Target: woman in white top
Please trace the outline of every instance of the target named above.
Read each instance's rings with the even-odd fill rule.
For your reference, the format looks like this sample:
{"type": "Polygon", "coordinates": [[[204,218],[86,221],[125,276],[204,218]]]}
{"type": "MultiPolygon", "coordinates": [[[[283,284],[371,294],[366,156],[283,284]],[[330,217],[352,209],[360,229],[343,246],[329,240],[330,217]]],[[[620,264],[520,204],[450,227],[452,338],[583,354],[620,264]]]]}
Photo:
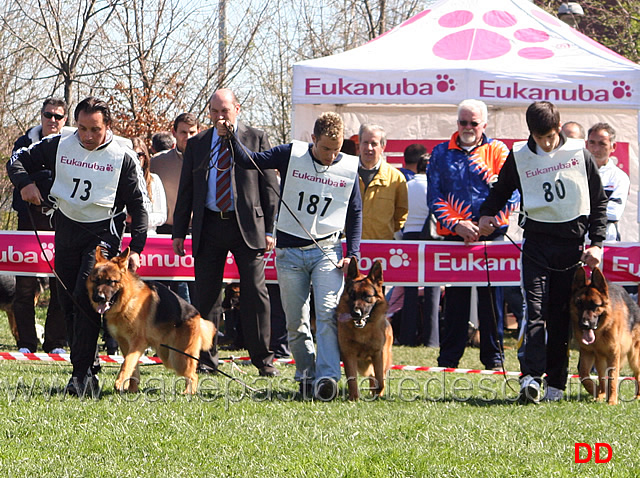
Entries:
{"type": "Polygon", "coordinates": [[[145,143],[140,137],[132,138],[133,149],[137,154],[140,162],[147,187],[147,191],[151,204],[151,210],[147,210],[148,216],[148,235],[155,235],[157,227],[165,223],[167,219],[167,205],[165,191],[161,180],[159,176],[150,172],[150,159],[149,152],[145,143]]]}
{"type": "MultiPolygon", "coordinates": [[[[419,306],[418,287],[405,287],[405,294],[400,326],[396,338],[400,345],[415,346],[421,344],[430,347],[439,347],[439,318],[440,286],[423,287],[423,302],[422,307],[419,306]]],[[[425,240],[424,232],[428,225],[429,209],[427,203],[427,178],[425,173],[428,160],[428,156],[424,153],[417,165],[417,172],[413,178],[407,182],[409,207],[408,216],[403,229],[403,240],[425,240]]]]}

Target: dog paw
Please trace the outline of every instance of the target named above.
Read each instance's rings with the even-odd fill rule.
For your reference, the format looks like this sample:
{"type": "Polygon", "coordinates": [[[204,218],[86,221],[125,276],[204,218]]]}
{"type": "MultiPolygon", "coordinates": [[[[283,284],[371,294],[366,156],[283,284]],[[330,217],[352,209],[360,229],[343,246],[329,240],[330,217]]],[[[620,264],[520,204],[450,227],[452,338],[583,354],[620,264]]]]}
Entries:
{"type": "Polygon", "coordinates": [[[131,377],[127,379],[117,379],[115,383],[114,387],[118,392],[122,393],[126,392],[127,393],[138,393],[138,380],[132,377],[131,377]]]}

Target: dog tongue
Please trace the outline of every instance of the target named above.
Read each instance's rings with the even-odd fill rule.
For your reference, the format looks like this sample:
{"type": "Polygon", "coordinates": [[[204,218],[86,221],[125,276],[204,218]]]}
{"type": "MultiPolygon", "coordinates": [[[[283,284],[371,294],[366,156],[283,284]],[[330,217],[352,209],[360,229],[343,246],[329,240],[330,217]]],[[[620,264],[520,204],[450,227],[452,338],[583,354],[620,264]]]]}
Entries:
{"type": "Polygon", "coordinates": [[[583,344],[588,345],[592,344],[595,340],[595,335],[593,330],[592,329],[588,329],[583,331],[583,335],[582,340],[583,344]]]}
{"type": "Polygon", "coordinates": [[[109,302],[104,302],[106,303],[100,303],[97,308],[97,312],[100,314],[104,314],[105,313],[110,309],[110,305],[109,302]]]}

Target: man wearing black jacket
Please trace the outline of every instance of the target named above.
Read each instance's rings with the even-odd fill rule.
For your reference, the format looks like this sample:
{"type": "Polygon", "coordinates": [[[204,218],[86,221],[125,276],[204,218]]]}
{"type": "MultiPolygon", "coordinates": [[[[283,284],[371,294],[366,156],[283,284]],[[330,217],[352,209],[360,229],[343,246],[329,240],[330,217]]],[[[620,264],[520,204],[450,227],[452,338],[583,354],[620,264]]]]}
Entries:
{"type": "MultiPolygon", "coordinates": [[[[13,305],[18,334],[17,345],[21,353],[33,353],[37,351],[38,341],[35,324],[35,299],[40,286],[38,277],[33,276],[16,276],[16,292],[13,305]]],[[[47,98],[43,103],[41,110],[41,124],[31,128],[14,143],[13,152],[30,146],[53,134],[70,133],[73,129],[64,127],[67,117],[68,107],[65,101],[59,98],[47,98]]],[[[67,345],[67,333],[64,315],[57,294],[57,281],[53,278],[49,281],[51,295],[46,317],[43,350],[48,353],[64,353],[67,345]]],[[[31,205],[22,200],[19,189],[14,188],[12,206],[18,212],[18,231],[33,231],[35,226],[40,232],[54,230],[51,219],[46,213],[47,207],[31,205]]],[[[51,170],[42,170],[33,179],[46,189],[51,180],[51,170]]]]}
{"type": "MultiPolygon", "coordinates": [[[[210,128],[189,139],[183,157],[183,161],[174,214],[172,235],[174,252],[181,256],[185,255],[184,241],[189,231],[189,224],[192,218],[192,245],[197,299],[195,305],[204,318],[217,322],[219,318],[214,306],[220,294],[228,252],[233,253],[240,277],[240,294],[242,298],[241,321],[246,345],[253,364],[261,376],[272,377],[280,374],[273,364],[274,355],[270,348],[270,306],[264,273],[264,252],[274,248],[273,232],[277,203],[277,175],[271,170],[264,174],[235,167],[231,153],[220,139],[215,128],[210,128]]],[[[241,107],[234,93],[228,89],[220,89],[211,96],[208,106],[213,123],[222,119],[230,122],[241,141],[253,151],[261,151],[270,147],[266,133],[246,125],[237,119],[241,107]]],[[[201,362],[214,368],[218,365],[217,343],[210,352],[201,355],[201,362]]]]}
{"type": "Polygon", "coordinates": [[[605,239],[607,198],[595,163],[581,141],[567,138],[561,131],[560,114],[551,102],[541,101],[530,104],[526,114],[527,124],[531,134],[527,142],[515,143],[489,195],[481,207],[479,225],[481,235],[490,235],[498,225],[493,217],[504,205],[515,189],[519,189],[522,200],[524,239],[522,253],[522,279],[527,307],[527,317],[524,332],[524,341],[519,354],[522,375],[520,397],[521,402],[538,402],[541,396],[542,375],[547,374],[544,401],[557,401],[562,400],[567,378],[569,327],[569,307],[572,279],[580,260],[592,269],[599,265],[602,255],[602,243],[605,239]],[[590,247],[584,248],[584,238],[588,231],[591,242],[590,247]]]}
{"type": "Polygon", "coordinates": [[[108,256],[112,256],[119,251],[124,231],[126,213],[132,217],[130,269],[135,270],[140,266],[140,254],[146,242],[147,214],[144,205],[144,193],[140,187],[138,162],[112,138],[110,111],[106,102],[90,96],[79,103],[73,114],[79,130],[69,136],[52,136],[26,149],[20,149],[13,154],[7,165],[8,175],[24,201],[37,205],[42,204],[46,197],[54,204],[56,222],[55,247],[56,252],[55,269],[67,291],[61,291],[59,295],[67,319],[72,321],[71,353],[72,375],[66,390],[69,394],[83,395],[90,388],[92,394],[100,393],[96,374],[99,370],[96,351],[101,318],[90,305],[86,287],[86,280],[95,262],[95,248],[100,245],[108,256]],[[52,183],[50,192],[41,191],[31,177],[43,170],[52,170],[52,183]]]}

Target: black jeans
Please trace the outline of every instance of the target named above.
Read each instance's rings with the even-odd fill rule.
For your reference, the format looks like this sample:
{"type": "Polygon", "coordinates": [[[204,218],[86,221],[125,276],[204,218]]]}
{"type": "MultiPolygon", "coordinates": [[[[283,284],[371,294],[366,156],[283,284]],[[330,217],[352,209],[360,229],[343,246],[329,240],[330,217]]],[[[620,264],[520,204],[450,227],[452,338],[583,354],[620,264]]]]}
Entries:
{"type": "Polygon", "coordinates": [[[546,372],[548,385],[562,390],[566,388],[569,332],[570,328],[569,306],[573,276],[576,269],[570,267],[578,263],[583,251],[582,240],[563,240],[546,237],[526,237],[523,244],[522,267],[522,275],[527,308],[524,340],[519,356],[522,375],[530,375],[538,379],[546,372]],[[571,269],[560,272],[551,269],[571,269]]]}

